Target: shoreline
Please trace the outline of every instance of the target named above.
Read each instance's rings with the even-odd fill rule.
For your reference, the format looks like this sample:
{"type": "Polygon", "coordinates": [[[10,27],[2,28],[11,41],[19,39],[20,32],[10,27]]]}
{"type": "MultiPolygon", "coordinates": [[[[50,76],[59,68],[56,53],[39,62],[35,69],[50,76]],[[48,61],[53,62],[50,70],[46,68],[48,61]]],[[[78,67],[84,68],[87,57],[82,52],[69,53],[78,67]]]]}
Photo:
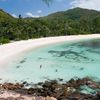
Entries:
{"type": "Polygon", "coordinates": [[[93,34],[89,35],[78,35],[64,36],[50,37],[35,39],[24,40],[15,42],[2,45],[0,45],[0,67],[2,66],[6,66],[6,64],[7,64],[13,60],[18,58],[22,56],[24,54],[34,49],[48,45],[59,43],[66,42],[74,41],[78,40],[87,39],[91,39],[100,38],[100,34],[93,34]]]}
{"type": "MultiPolygon", "coordinates": [[[[23,99],[24,100],[45,100],[66,100],[64,99],[70,100],[75,99],[80,100],[78,99],[83,99],[87,98],[93,100],[99,100],[100,98],[100,86],[99,82],[97,82],[88,77],[83,77],[85,78],[80,78],[76,79],[72,78],[68,81],[64,83],[63,84],[63,79],[55,80],[47,80],[44,82],[40,82],[36,84],[32,84],[27,82],[28,81],[23,81],[22,83],[18,82],[14,83],[4,82],[5,83],[0,83],[0,99],[7,100],[8,100],[8,98],[12,100],[21,100],[22,97],[23,99]],[[87,87],[88,89],[89,87],[90,91],[88,91],[87,87]],[[29,88],[26,87],[30,86],[29,87],[29,88]],[[86,88],[87,90],[85,90],[86,88]]],[[[23,41],[19,41],[12,43],[1,45],[0,46],[0,57],[1,55],[0,62],[0,67],[4,69],[2,70],[5,70],[5,67],[1,65],[5,65],[15,60],[16,59],[20,59],[21,56],[22,58],[24,54],[31,51],[32,50],[46,46],[59,43],[66,42],[70,43],[71,42],[83,40],[92,39],[98,39],[100,38],[100,34],[96,34],[92,35],[81,35],[69,36],[53,37],[43,38],[31,40],[23,41]]]]}

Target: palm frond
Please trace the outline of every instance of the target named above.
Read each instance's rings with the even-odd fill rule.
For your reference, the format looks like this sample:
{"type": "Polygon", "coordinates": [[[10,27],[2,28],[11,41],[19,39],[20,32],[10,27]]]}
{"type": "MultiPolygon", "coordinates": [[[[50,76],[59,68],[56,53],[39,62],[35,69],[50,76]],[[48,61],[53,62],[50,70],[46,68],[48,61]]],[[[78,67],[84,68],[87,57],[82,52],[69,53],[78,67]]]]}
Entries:
{"type": "Polygon", "coordinates": [[[54,0],[41,0],[44,2],[49,6],[52,2],[54,0]]]}

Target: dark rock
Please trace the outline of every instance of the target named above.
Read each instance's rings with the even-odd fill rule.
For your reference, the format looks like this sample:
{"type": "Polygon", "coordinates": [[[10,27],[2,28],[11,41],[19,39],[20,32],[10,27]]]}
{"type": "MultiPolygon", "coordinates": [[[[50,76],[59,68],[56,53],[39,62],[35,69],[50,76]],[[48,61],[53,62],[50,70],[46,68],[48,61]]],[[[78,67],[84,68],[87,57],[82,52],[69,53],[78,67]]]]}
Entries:
{"type": "MultiPolygon", "coordinates": [[[[100,92],[97,92],[96,95],[80,93],[79,88],[80,90],[80,87],[85,85],[91,87],[93,89],[99,89],[100,87],[100,85],[96,82],[93,81],[87,77],[86,78],[80,79],[76,78],[78,79],[72,79],[69,81],[65,83],[60,83],[56,80],[45,81],[44,83],[42,82],[41,82],[36,85],[38,86],[33,88],[32,87],[28,89],[24,88],[25,85],[28,84],[25,80],[22,84],[16,83],[17,84],[8,83],[0,84],[0,89],[11,90],[12,90],[18,93],[26,95],[39,96],[47,97],[48,96],[57,98],[57,100],[100,100],[100,92]],[[42,87],[38,87],[39,85],[42,87]]],[[[59,78],[60,82],[61,81],[64,80],[59,78]]]]}
{"type": "Polygon", "coordinates": [[[15,83],[17,84],[8,83],[4,83],[1,88],[4,89],[8,90],[12,90],[21,89],[23,86],[23,84],[15,83]]]}
{"type": "Polygon", "coordinates": [[[27,81],[25,81],[22,83],[23,85],[27,84],[27,81]]]}
{"type": "Polygon", "coordinates": [[[97,96],[100,100],[100,92],[97,92],[97,96]]]}
{"type": "Polygon", "coordinates": [[[39,82],[38,85],[41,85],[39,86],[43,85],[43,82],[39,82]]]}
{"type": "Polygon", "coordinates": [[[60,78],[59,78],[58,79],[60,82],[64,80],[60,78]]]}

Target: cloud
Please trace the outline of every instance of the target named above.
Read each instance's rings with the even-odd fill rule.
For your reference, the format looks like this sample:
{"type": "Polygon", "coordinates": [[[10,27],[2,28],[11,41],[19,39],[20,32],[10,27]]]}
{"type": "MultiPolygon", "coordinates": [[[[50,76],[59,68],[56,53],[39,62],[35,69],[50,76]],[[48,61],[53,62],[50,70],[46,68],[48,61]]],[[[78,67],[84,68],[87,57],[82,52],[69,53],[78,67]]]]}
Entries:
{"type": "Polygon", "coordinates": [[[30,12],[27,12],[26,15],[28,17],[40,17],[38,15],[34,15],[30,12]]]}
{"type": "Polygon", "coordinates": [[[77,7],[85,8],[90,9],[99,10],[100,12],[100,0],[73,0],[70,4],[72,8],[77,7]]]}
{"type": "Polygon", "coordinates": [[[38,14],[42,13],[42,10],[38,10],[37,12],[38,14]]]}
{"type": "Polygon", "coordinates": [[[19,17],[15,14],[12,14],[13,17],[17,18],[19,17]]]}

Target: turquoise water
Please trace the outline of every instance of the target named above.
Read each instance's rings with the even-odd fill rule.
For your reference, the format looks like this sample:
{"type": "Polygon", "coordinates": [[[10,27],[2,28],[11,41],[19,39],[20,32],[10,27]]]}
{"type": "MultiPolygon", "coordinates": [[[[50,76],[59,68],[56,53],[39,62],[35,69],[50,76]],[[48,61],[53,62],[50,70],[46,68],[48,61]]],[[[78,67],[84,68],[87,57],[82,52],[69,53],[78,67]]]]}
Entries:
{"type": "Polygon", "coordinates": [[[93,39],[89,40],[84,40],[76,42],[69,43],[65,42],[64,43],[56,44],[51,45],[40,48],[35,49],[28,52],[17,61],[16,62],[14,61],[8,65],[6,69],[3,71],[4,70],[0,69],[0,76],[4,75],[4,77],[0,77],[1,78],[5,81],[16,82],[25,81],[37,83],[37,82],[44,81],[48,79],[56,79],[61,78],[65,80],[63,81],[67,81],[71,79],[72,78],[80,78],[88,76],[94,79],[95,80],[100,81],[100,39],[93,39]]]}
{"type": "Polygon", "coordinates": [[[100,92],[100,89],[98,89],[90,88],[89,86],[85,85],[84,85],[80,87],[80,92],[85,94],[96,95],[97,91],[100,92]]]}

